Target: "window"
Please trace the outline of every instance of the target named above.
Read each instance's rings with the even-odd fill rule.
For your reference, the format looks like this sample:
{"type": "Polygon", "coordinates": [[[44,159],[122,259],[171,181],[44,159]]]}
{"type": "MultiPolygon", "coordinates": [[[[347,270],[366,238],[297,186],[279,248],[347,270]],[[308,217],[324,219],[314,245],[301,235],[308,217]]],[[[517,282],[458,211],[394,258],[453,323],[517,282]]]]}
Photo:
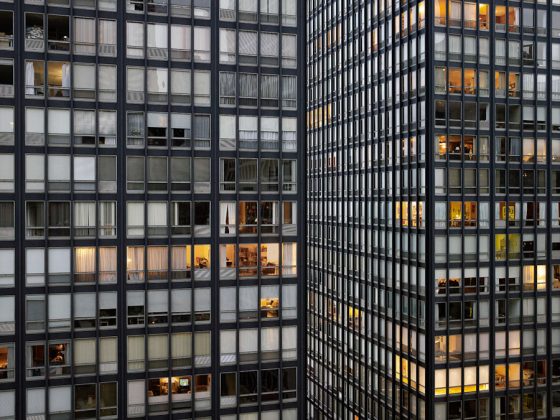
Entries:
{"type": "MultiPolygon", "coordinates": [[[[279,44],[279,34],[260,32],[261,39],[260,48],[260,61],[261,65],[270,66],[278,66],[279,44]]],[[[266,3],[266,0],[260,4],[266,3]]]]}
{"type": "Polygon", "coordinates": [[[196,193],[210,193],[210,158],[194,158],[194,182],[195,180],[194,191],[196,193]]]}
{"type": "MultiPolygon", "coordinates": [[[[15,282],[15,253],[14,249],[0,249],[0,287],[9,287],[14,286],[15,282]]],[[[2,365],[0,361],[0,366],[2,365]]]]}
{"type": "Polygon", "coordinates": [[[236,101],[236,73],[224,72],[220,72],[220,105],[235,105],[236,101]]]}
{"type": "Polygon", "coordinates": [[[260,162],[260,184],[262,192],[277,192],[278,190],[279,174],[278,161],[270,159],[262,159],[260,162]]]}
{"type": "Polygon", "coordinates": [[[95,83],[95,65],[91,65],[74,63],[73,66],[74,77],[73,84],[73,90],[72,90],[74,98],[86,100],[94,100],[96,96],[95,91],[96,86],[95,83]]]}
{"type": "Polygon", "coordinates": [[[191,60],[191,27],[183,25],[171,25],[171,58],[174,60],[191,60]]]}
{"type": "Polygon", "coordinates": [[[168,56],[168,24],[163,24],[147,23],[147,48],[146,50],[148,59],[153,59],[166,60],[168,56]]]}
{"type": "Polygon", "coordinates": [[[187,70],[171,69],[170,72],[170,84],[171,102],[175,104],[180,104],[187,105],[191,103],[191,72],[187,70]]]}
{"type": "Polygon", "coordinates": [[[282,24],[288,26],[297,26],[297,0],[282,0],[282,24]]]}
{"type": "Polygon", "coordinates": [[[228,192],[236,190],[236,159],[221,159],[220,164],[220,192],[228,192]]]}
{"type": "Polygon", "coordinates": [[[95,157],[78,156],[74,156],[73,169],[74,167],[74,174],[73,178],[74,182],[73,186],[75,192],[95,191],[96,171],[95,157]]]}
{"type": "Polygon", "coordinates": [[[258,146],[258,118],[255,116],[245,116],[239,115],[239,148],[249,150],[257,150],[258,146]]]}
{"type": "Polygon", "coordinates": [[[282,76],[282,107],[289,109],[297,109],[297,76],[282,76]]]}
{"type": "Polygon", "coordinates": [[[282,67],[287,68],[297,68],[297,35],[282,34],[282,67]]]}
{"type": "Polygon", "coordinates": [[[155,236],[167,236],[167,202],[153,202],[151,201],[147,203],[148,211],[148,236],[154,237],[155,236]]]}
{"type": "MultiPolygon", "coordinates": [[[[12,107],[8,107],[2,106],[0,109],[0,145],[10,145],[14,144],[14,110],[12,107]]],[[[26,128],[29,124],[28,113],[29,108],[26,108],[26,128]]],[[[40,128],[42,133],[44,128],[41,126],[40,128]]],[[[28,131],[26,129],[26,134],[28,131]]]]}
{"type": "Polygon", "coordinates": [[[50,108],[48,111],[48,141],[49,145],[58,146],[70,146],[70,124],[71,116],[69,110],[57,109],[50,108]]]}
{"type": "Polygon", "coordinates": [[[56,202],[50,201],[48,204],[48,233],[49,237],[70,237],[70,202],[56,202]]]}
{"type": "Polygon", "coordinates": [[[210,72],[204,71],[194,71],[194,105],[203,106],[210,106],[210,72]]]}
{"type": "Polygon", "coordinates": [[[236,40],[237,32],[234,30],[220,28],[220,38],[219,42],[220,46],[220,63],[228,64],[229,63],[236,63],[236,40]]]}
{"type": "Polygon", "coordinates": [[[144,202],[127,202],[126,206],[127,212],[127,237],[140,237],[144,236],[144,202]]]}
{"type": "MultiPolygon", "coordinates": [[[[116,98],[117,76],[116,66],[107,65],[103,65],[99,64],[98,67],[98,81],[97,90],[98,100],[102,102],[116,102],[116,98]]],[[[100,131],[101,129],[101,120],[100,122],[100,131]]],[[[100,116],[102,113],[100,111],[100,116]]]]}
{"type": "Polygon", "coordinates": [[[171,157],[170,164],[170,169],[171,187],[172,191],[191,191],[191,162],[190,158],[175,157],[171,157]]]}
{"type": "Polygon", "coordinates": [[[127,67],[127,102],[132,103],[140,103],[144,102],[144,78],[145,80],[144,68],[127,67]]]}
{"type": "Polygon", "coordinates": [[[148,102],[157,103],[164,103],[168,101],[168,68],[148,68],[146,73],[147,81],[147,92],[148,102]]]}
{"type": "Polygon", "coordinates": [[[219,146],[220,150],[234,150],[236,143],[236,117],[232,115],[220,115],[219,124],[219,146]]]}
{"type": "Polygon", "coordinates": [[[241,192],[252,192],[257,191],[257,184],[258,180],[257,173],[257,159],[239,159],[239,188],[241,192]]]}
{"type": "MultiPolygon", "coordinates": [[[[0,59],[0,97],[13,97],[14,93],[14,76],[13,61],[6,59],[0,59]]],[[[27,77],[34,78],[35,74],[27,73],[29,71],[27,65],[31,62],[26,62],[26,79],[27,82],[27,77]]],[[[34,71],[33,63],[30,71],[34,71]]],[[[41,80],[40,75],[37,79],[41,80]]],[[[30,94],[36,94],[35,92],[30,94]]],[[[26,91],[27,94],[27,88],[26,91]]]]}
{"type": "Polygon", "coordinates": [[[210,27],[198,27],[194,26],[194,62],[210,62],[210,42],[211,38],[210,33],[210,27]]]}
{"type": "Polygon", "coordinates": [[[195,149],[209,149],[211,145],[210,140],[210,115],[193,115],[193,133],[194,145],[195,149]]]}
{"type": "MultiPolygon", "coordinates": [[[[238,34],[238,52],[239,56],[238,60],[240,65],[257,65],[257,45],[258,41],[257,36],[257,32],[239,31],[238,34]]],[[[240,8],[240,16],[241,14],[241,6],[240,8]]]]}
{"type": "Polygon", "coordinates": [[[279,13],[279,0],[262,0],[260,4],[260,19],[261,23],[269,23],[271,24],[279,22],[278,11],[279,13]]]}
{"type": "Polygon", "coordinates": [[[127,192],[144,192],[144,157],[132,157],[128,156],[127,159],[127,192]]]}
{"type": "Polygon", "coordinates": [[[275,75],[267,75],[263,74],[261,77],[260,93],[261,101],[261,106],[266,107],[271,107],[275,108],[278,107],[278,99],[279,87],[278,85],[279,81],[279,77],[275,75]]]}
{"type": "Polygon", "coordinates": [[[144,24],[139,22],[133,22],[127,21],[127,30],[126,34],[127,44],[127,56],[133,58],[144,58],[144,24]]]}

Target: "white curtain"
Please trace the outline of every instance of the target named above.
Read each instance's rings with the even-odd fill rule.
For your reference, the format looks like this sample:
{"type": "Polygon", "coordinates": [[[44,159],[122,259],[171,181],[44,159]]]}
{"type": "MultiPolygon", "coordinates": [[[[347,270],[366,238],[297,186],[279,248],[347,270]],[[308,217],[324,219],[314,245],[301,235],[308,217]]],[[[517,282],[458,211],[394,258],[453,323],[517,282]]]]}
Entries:
{"type": "MultiPolygon", "coordinates": [[[[45,111],[43,108],[25,108],[26,133],[44,133],[45,111]]],[[[0,132],[13,132],[13,123],[13,109],[9,108],[0,109],[0,132]]]]}
{"type": "Polygon", "coordinates": [[[27,61],[26,64],[25,78],[26,80],[26,94],[29,95],[33,95],[35,92],[34,85],[35,87],[35,78],[34,63],[31,61],[27,61]]]}
{"type": "Polygon", "coordinates": [[[202,312],[209,311],[211,306],[210,303],[210,288],[196,288],[194,295],[194,304],[196,312],[202,312]]]}
{"type": "Polygon", "coordinates": [[[95,135],[95,122],[96,118],[95,111],[74,110],[74,125],[73,129],[75,134],[84,135],[95,135]]]}
{"type": "Polygon", "coordinates": [[[194,94],[197,96],[207,96],[209,97],[210,93],[210,72],[204,71],[194,71],[194,94]]]}
{"type": "Polygon", "coordinates": [[[261,117],[260,121],[261,123],[261,127],[260,136],[261,140],[266,141],[279,141],[279,119],[276,117],[261,117]]]}
{"type": "Polygon", "coordinates": [[[117,272],[117,249],[114,247],[99,247],[99,272],[103,273],[117,272]]]}
{"type": "Polygon", "coordinates": [[[220,29],[220,37],[219,41],[220,45],[220,61],[225,62],[235,61],[236,47],[236,31],[229,29],[220,29]]]}
{"type": "MultiPolygon", "coordinates": [[[[65,320],[70,319],[71,299],[71,294],[48,294],[48,320],[65,320]]],[[[78,311],[82,308],[86,306],[85,302],[81,302],[85,305],[75,305],[75,311],[78,311]]],[[[81,294],[75,294],[75,299],[79,298],[81,294]]],[[[94,304],[93,305],[95,308],[95,299],[93,299],[94,304]]],[[[84,301],[88,301],[92,298],[85,300],[84,301]]],[[[3,306],[3,310],[5,310],[5,306],[3,306]]]]}
{"type": "Polygon", "coordinates": [[[171,309],[173,313],[190,313],[192,304],[191,299],[191,288],[187,289],[173,289],[171,293],[171,309]]]}
{"type": "Polygon", "coordinates": [[[72,390],[71,386],[61,386],[57,387],[48,387],[49,399],[49,412],[52,413],[66,412],[70,412],[71,408],[71,402],[72,390]]]}
{"type": "Polygon", "coordinates": [[[167,333],[162,335],[148,335],[148,359],[153,360],[164,359],[168,357],[168,337],[167,333]]]}
{"type": "Polygon", "coordinates": [[[99,298],[99,309],[116,309],[117,307],[117,296],[116,292],[102,292],[98,294],[99,298]]]}
{"type": "MultiPolygon", "coordinates": [[[[99,44],[106,44],[115,45],[117,36],[116,25],[116,21],[108,20],[99,20],[99,27],[98,40],[99,44]]],[[[138,34],[134,31],[133,35],[138,36],[138,34]]],[[[140,40],[140,47],[143,40],[140,40]]],[[[142,36],[142,31],[140,31],[140,36],[142,36]]],[[[143,24],[137,24],[141,26],[143,24]]]]}
{"type": "Polygon", "coordinates": [[[258,340],[258,329],[240,329],[239,332],[239,353],[250,353],[257,352],[258,340]]]}
{"type": "Polygon", "coordinates": [[[240,31],[238,32],[239,42],[238,49],[240,55],[257,55],[257,32],[240,31]]]}
{"type": "MultiPolygon", "coordinates": [[[[144,336],[128,336],[127,345],[127,358],[130,365],[130,361],[139,361],[144,362],[145,355],[144,336]]],[[[129,394],[129,405],[132,398],[139,398],[129,394]]],[[[143,388],[142,391],[141,398],[143,399],[145,392],[143,388]]],[[[142,379],[142,385],[145,383],[142,379]]]]}
{"type": "Polygon", "coordinates": [[[194,50],[200,52],[210,52],[210,43],[211,39],[210,28],[202,27],[198,27],[194,26],[194,50]]]}
{"type": "Polygon", "coordinates": [[[115,226],[116,206],[114,202],[99,202],[100,226],[115,226]]]}
{"type": "Polygon", "coordinates": [[[117,362],[117,337],[101,337],[99,343],[99,363],[113,363],[117,362]]]}
{"type": "Polygon", "coordinates": [[[111,92],[116,90],[117,76],[116,66],[106,65],[98,65],[98,89],[106,91],[111,92]]]}
{"type": "Polygon", "coordinates": [[[48,133],[51,134],[70,135],[70,119],[71,115],[69,110],[60,110],[52,108],[48,110],[48,133]]]}
{"type": "Polygon", "coordinates": [[[62,273],[65,274],[70,272],[70,267],[71,255],[70,248],[48,248],[48,270],[49,274],[58,274],[62,273]]]}
{"type": "Polygon", "coordinates": [[[239,287],[239,311],[246,311],[257,310],[258,304],[258,286],[252,286],[250,287],[239,287]]]}
{"type": "Polygon", "coordinates": [[[227,331],[222,330],[220,333],[220,354],[227,354],[236,353],[236,347],[237,339],[235,330],[231,330],[227,331]]]}
{"type": "MultiPolygon", "coordinates": [[[[279,76],[275,75],[266,75],[262,74],[261,77],[261,84],[260,88],[261,98],[272,99],[278,99],[279,85],[279,76]]],[[[283,86],[283,93],[286,92],[286,86],[283,86]]],[[[285,98],[284,94],[282,98],[285,98]]]]}
{"type": "Polygon", "coordinates": [[[192,337],[191,333],[173,333],[171,339],[171,352],[172,358],[180,358],[191,357],[192,337]]]}
{"type": "Polygon", "coordinates": [[[148,226],[167,226],[167,206],[165,202],[148,202],[148,226]]]}
{"type": "Polygon", "coordinates": [[[191,90],[191,75],[189,70],[183,70],[171,69],[171,90],[172,94],[177,95],[186,95],[190,94],[191,90]]]}
{"type": "Polygon", "coordinates": [[[80,64],[74,63],[73,66],[74,71],[73,88],[78,89],[95,90],[95,65],[80,64]]]}
{"type": "Polygon", "coordinates": [[[239,73],[239,96],[242,98],[257,98],[258,94],[258,87],[257,74],[239,73]]]}
{"type": "Polygon", "coordinates": [[[116,111],[99,111],[98,113],[99,135],[116,135],[117,119],[117,115],[116,111]]]}
{"type": "Polygon", "coordinates": [[[95,36],[95,19],[83,18],[75,18],[74,23],[74,42],[79,43],[93,45],[96,43],[95,36]]]}
{"type": "Polygon", "coordinates": [[[190,261],[191,253],[190,246],[184,247],[186,246],[173,246],[172,251],[172,270],[187,270],[187,261],[190,261]]]}
{"type": "Polygon", "coordinates": [[[282,330],[282,348],[285,350],[294,349],[294,351],[297,347],[297,327],[293,326],[295,327],[283,327],[282,330]]]}
{"type": "Polygon", "coordinates": [[[206,356],[210,355],[211,349],[211,336],[210,332],[196,332],[194,336],[194,348],[196,356],[206,356]]]}
{"type": "Polygon", "coordinates": [[[95,177],[96,173],[95,168],[95,157],[74,156],[74,181],[95,181],[95,177]]]}
{"type": "Polygon", "coordinates": [[[279,47],[279,38],[278,34],[268,33],[261,32],[261,36],[260,53],[263,56],[274,57],[278,57],[279,47]]]}
{"type": "Polygon", "coordinates": [[[96,223],[96,212],[95,203],[85,202],[75,202],[74,207],[74,227],[95,227],[96,223]]]}
{"type": "Polygon", "coordinates": [[[236,117],[228,115],[220,115],[220,121],[219,119],[220,129],[220,139],[235,139],[236,135],[236,117]]]}
{"type": "Polygon", "coordinates": [[[168,266],[168,253],[167,246],[148,246],[148,270],[162,271],[166,271],[168,266]]]}
{"type": "Polygon", "coordinates": [[[236,225],[236,202],[220,202],[220,225],[236,225]]]}
{"type": "Polygon", "coordinates": [[[128,226],[144,226],[144,202],[127,202],[127,221],[128,226]]]}
{"type": "Polygon", "coordinates": [[[148,293],[148,313],[168,313],[168,290],[149,290],[148,293]]]}
{"type": "MultiPolygon", "coordinates": [[[[137,48],[143,48],[144,42],[144,23],[127,22],[127,46],[137,48]]],[[[142,56],[142,53],[138,54],[142,56]]],[[[130,50],[129,53],[130,56],[130,50]]]]}
{"type": "Polygon", "coordinates": [[[171,49],[182,50],[191,50],[191,27],[182,25],[171,25],[171,49]]]}
{"type": "Polygon", "coordinates": [[[144,92],[144,69],[140,68],[130,68],[130,66],[127,70],[127,87],[128,91],[144,92]]]}
{"type": "Polygon", "coordinates": [[[71,68],[69,63],[63,63],[62,66],[62,88],[70,88],[71,82],[71,72],[70,70],[71,68]]]}
{"type": "Polygon", "coordinates": [[[139,271],[144,269],[144,246],[128,246],[127,249],[127,269],[134,271],[139,271]]]}
{"type": "Polygon", "coordinates": [[[76,267],[73,269],[77,273],[95,273],[95,247],[78,247],[74,249],[74,254],[76,267]]]}
{"type": "MultiPolygon", "coordinates": [[[[15,316],[15,296],[0,296],[0,307],[3,309],[0,312],[0,324],[5,322],[9,323],[14,322],[15,316]]],[[[53,294],[48,296],[54,296],[53,294]]]]}
{"type": "Polygon", "coordinates": [[[283,76],[282,83],[282,99],[287,100],[295,100],[297,97],[297,76],[283,76]]]}
{"type": "Polygon", "coordinates": [[[167,24],[151,24],[151,23],[147,25],[147,46],[152,47],[166,49],[168,48],[167,24]]]}
{"type": "Polygon", "coordinates": [[[261,351],[265,352],[270,351],[279,351],[279,327],[274,327],[272,328],[261,328],[261,351]]]}
{"type": "Polygon", "coordinates": [[[147,88],[148,92],[153,93],[167,93],[168,89],[168,70],[164,68],[152,68],[147,70],[147,88]]]}
{"type": "MultiPolygon", "coordinates": [[[[96,298],[95,293],[74,293],[74,317],[79,318],[95,318],[96,314],[96,298]]],[[[50,307],[50,300],[49,305],[50,307]]]]}
{"type": "Polygon", "coordinates": [[[297,244],[295,243],[283,243],[282,246],[283,253],[282,256],[283,266],[292,267],[296,265],[297,257],[297,244]]]}
{"type": "Polygon", "coordinates": [[[282,57],[296,59],[297,49],[297,35],[282,34],[282,57]]]}

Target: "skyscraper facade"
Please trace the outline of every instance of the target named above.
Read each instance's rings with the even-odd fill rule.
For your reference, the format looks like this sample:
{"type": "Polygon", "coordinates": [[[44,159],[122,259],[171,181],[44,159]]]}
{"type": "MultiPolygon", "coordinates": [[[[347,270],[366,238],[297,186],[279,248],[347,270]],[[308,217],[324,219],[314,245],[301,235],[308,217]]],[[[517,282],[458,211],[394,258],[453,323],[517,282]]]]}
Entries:
{"type": "Polygon", "coordinates": [[[331,1],[311,0],[307,5],[308,95],[307,112],[308,206],[308,418],[377,419],[398,418],[456,419],[557,418],[560,414],[560,187],[560,3],[556,0],[508,1],[331,1]]]}
{"type": "Polygon", "coordinates": [[[0,419],[134,418],[261,419],[296,419],[301,397],[304,359],[296,356],[304,332],[298,328],[303,269],[303,165],[303,112],[304,86],[300,2],[291,0],[0,0],[0,419]]]}

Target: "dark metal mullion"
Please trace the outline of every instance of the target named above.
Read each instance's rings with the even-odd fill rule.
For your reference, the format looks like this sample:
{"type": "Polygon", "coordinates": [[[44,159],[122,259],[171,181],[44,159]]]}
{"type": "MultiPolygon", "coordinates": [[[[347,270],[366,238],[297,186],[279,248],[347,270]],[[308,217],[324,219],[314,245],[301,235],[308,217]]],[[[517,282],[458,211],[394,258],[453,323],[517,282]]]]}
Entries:
{"type": "MultiPolygon", "coordinates": [[[[14,376],[15,400],[22,402],[16,405],[14,412],[16,417],[23,418],[26,414],[26,403],[27,399],[26,390],[26,362],[25,358],[26,350],[26,274],[25,268],[26,260],[26,253],[25,240],[26,236],[25,223],[26,215],[25,186],[25,174],[26,170],[25,159],[25,150],[24,141],[17,141],[17,139],[25,139],[25,130],[21,130],[25,125],[25,109],[23,105],[25,101],[25,79],[21,77],[22,71],[14,72],[14,85],[19,86],[18,93],[14,92],[14,176],[14,183],[17,200],[14,204],[14,220],[16,228],[15,236],[24,239],[15,244],[15,259],[14,263],[15,295],[15,346],[23,347],[14,354],[15,363],[14,376]],[[19,203],[19,209],[16,203],[19,203]]],[[[25,46],[25,14],[22,2],[16,1],[13,6],[13,22],[18,24],[14,24],[13,35],[14,51],[21,46],[19,42],[23,40],[23,50],[25,46]]],[[[14,68],[23,69],[25,62],[23,54],[14,54],[14,68]]],[[[48,411],[48,399],[45,391],[45,411],[48,411]]],[[[45,168],[44,177],[47,173],[45,168]]],[[[46,277],[46,268],[44,276],[46,277]]]]}
{"type": "MultiPolygon", "coordinates": [[[[551,187],[552,175],[552,141],[548,141],[552,136],[551,132],[552,128],[551,123],[552,119],[551,104],[552,98],[550,94],[547,99],[547,132],[546,151],[547,159],[546,163],[547,167],[546,192],[546,265],[547,269],[546,276],[546,338],[546,402],[546,414],[547,418],[552,418],[552,405],[553,403],[551,385],[553,383],[552,372],[553,363],[552,358],[553,351],[552,344],[553,331],[551,324],[553,318],[551,289],[552,283],[552,274],[549,268],[553,268],[552,261],[552,204],[551,197],[552,191],[551,187]]],[[[552,48],[550,27],[552,27],[552,6],[549,1],[547,12],[547,50],[546,54],[547,60],[547,82],[550,86],[552,74],[552,48]]],[[[535,338],[537,351],[538,354],[538,334],[535,338]]],[[[539,43],[537,42],[538,38],[535,34],[535,49],[539,43]]],[[[534,7],[534,20],[537,16],[537,9],[534,7]]],[[[535,71],[535,84],[537,81],[538,75],[535,71]]],[[[537,117],[537,109],[535,109],[535,117],[537,117]]],[[[535,401],[535,411],[536,409],[536,399],[535,401]]]]}

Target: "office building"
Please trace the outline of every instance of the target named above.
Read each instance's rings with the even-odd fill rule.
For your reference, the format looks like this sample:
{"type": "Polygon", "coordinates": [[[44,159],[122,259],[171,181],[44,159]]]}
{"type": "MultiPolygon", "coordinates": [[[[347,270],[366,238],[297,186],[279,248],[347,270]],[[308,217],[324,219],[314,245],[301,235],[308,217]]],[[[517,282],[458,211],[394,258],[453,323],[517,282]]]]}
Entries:
{"type": "Polygon", "coordinates": [[[138,418],[257,419],[296,419],[302,395],[304,358],[297,358],[303,332],[298,328],[303,272],[303,190],[298,178],[306,176],[299,156],[304,154],[303,95],[303,40],[299,28],[301,2],[287,0],[0,0],[0,419],[138,418]]]}
{"type": "Polygon", "coordinates": [[[560,118],[560,4],[559,0],[504,1],[384,1],[311,0],[307,2],[308,100],[307,106],[308,212],[308,419],[369,419],[417,418],[424,419],[465,419],[558,418],[560,414],[560,118]]]}

